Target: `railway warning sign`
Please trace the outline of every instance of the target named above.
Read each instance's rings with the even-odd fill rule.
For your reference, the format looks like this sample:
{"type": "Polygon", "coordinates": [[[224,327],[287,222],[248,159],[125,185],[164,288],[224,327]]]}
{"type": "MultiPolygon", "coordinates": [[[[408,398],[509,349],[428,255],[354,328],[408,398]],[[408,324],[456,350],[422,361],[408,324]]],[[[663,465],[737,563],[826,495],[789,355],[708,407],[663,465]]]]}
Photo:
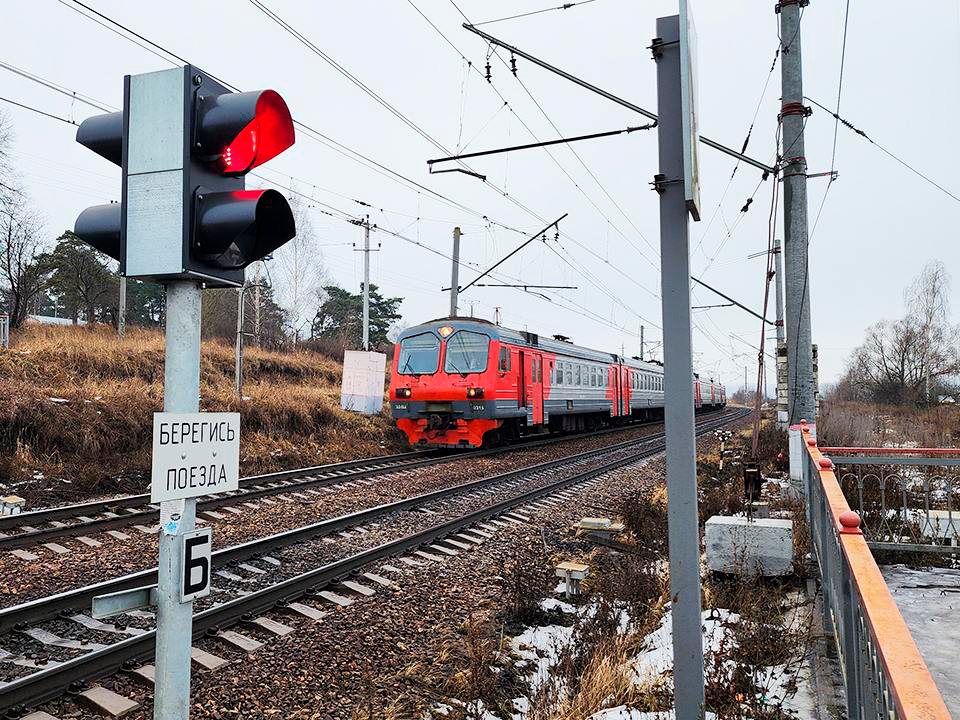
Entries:
{"type": "Polygon", "coordinates": [[[240,418],[239,413],[154,413],[151,502],[160,502],[229,491],[238,489],[240,418]]]}

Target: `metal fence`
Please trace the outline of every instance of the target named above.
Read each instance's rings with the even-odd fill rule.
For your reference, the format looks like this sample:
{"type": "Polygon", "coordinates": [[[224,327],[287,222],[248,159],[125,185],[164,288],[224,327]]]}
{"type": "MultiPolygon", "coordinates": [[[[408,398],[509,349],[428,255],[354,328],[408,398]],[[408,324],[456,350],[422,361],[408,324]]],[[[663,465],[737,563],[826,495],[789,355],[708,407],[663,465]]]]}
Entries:
{"type": "Polygon", "coordinates": [[[4,314],[0,314],[0,349],[9,349],[9,339],[10,319],[8,315],[4,314]]]}
{"type": "Polygon", "coordinates": [[[960,552],[960,450],[937,448],[821,448],[822,453],[829,454],[837,469],[836,474],[847,501],[860,516],[862,528],[872,549],[884,549],[955,553],[960,552]]]}
{"type": "Polygon", "coordinates": [[[834,637],[844,679],[848,720],[951,720],[946,706],[887,587],[860,527],[860,517],[850,509],[833,469],[833,462],[822,454],[804,425],[803,430],[807,454],[804,470],[812,546],[822,577],[824,629],[834,637]]]}

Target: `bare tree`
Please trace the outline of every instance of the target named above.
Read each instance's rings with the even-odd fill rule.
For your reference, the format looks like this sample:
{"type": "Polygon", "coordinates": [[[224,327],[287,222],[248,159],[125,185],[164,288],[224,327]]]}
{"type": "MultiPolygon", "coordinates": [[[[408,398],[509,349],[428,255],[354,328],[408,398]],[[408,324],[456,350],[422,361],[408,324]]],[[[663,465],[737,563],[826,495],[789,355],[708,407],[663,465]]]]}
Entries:
{"type": "Polygon", "coordinates": [[[24,198],[20,196],[16,199],[0,203],[0,280],[5,286],[11,327],[19,327],[27,317],[31,304],[47,284],[47,270],[41,260],[43,245],[43,223],[39,216],[27,206],[24,198]]]}
{"type": "Polygon", "coordinates": [[[928,374],[924,377],[924,397],[929,403],[930,397],[930,379],[931,361],[934,356],[944,354],[949,346],[956,346],[957,341],[956,330],[948,325],[950,277],[943,263],[938,260],[933,260],[926,265],[921,273],[905,291],[904,298],[911,323],[917,327],[920,337],[920,346],[919,351],[925,359],[923,363],[928,374]]]}
{"type": "Polygon", "coordinates": [[[906,316],[894,322],[882,321],[869,328],[865,342],[855,351],[842,383],[848,393],[868,397],[880,402],[896,403],[929,401],[932,384],[944,385],[960,372],[960,357],[957,328],[949,323],[949,308],[948,297],[950,278],[942,263],[934,261],[927,265],[905,292],[906,316]]]}
{"type": "Polygon", "coordinates": [[[321,255],[317,247],[316,239],[307,205],[301,196],[293,195],[289,200],[296,224],[297,236],[276,251],[276,288],[281,304],[286,311],[291,337],[295,345],[309,328],[316,302],[317,290],[323,285],[324,275],[321,255]]]}

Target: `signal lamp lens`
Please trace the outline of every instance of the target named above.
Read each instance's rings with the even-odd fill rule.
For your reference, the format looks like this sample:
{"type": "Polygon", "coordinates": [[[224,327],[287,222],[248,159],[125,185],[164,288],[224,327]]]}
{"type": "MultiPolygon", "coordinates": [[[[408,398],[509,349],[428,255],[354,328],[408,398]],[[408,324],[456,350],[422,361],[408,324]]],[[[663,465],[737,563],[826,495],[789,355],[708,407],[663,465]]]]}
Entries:
{"type": "Polygon", "coordinates": [[[484,397],[484,392],[483,388],[467,388],[467,398],[480,398],[484,397]]]}
{"type": "Polygon", "coordinates": [[[220,161],[224,172],[230,174],[243,174],[280,154],[294,143],[294,131],[290,113],[282,97],[274,91],[268,90],[260,93],[256,101],[254,117],[242,128],[221,153],[220,161]]]}
{"type": "Polygon", "coordinates": [[[412,394],[411,388],[398,388],[395,395],[399,398],[410,398],[412,394]]]}
{"type": "Polygon", "coordinates": [[[449,326],[441,326],[438,331],[441,336],[445,338],[449,336],[453,332],[453,328],[449,326]]]}

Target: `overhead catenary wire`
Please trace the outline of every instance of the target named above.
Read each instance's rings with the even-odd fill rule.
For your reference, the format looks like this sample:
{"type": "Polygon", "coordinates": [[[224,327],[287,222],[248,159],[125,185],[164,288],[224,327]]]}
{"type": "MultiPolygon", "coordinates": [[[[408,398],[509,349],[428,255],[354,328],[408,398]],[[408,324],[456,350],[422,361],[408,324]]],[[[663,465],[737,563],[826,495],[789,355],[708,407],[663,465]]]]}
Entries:
{"type": "MultiPolygon", "coordinates": [[[[641,257],[658,270],[657,264],[652,260],[616,225],[611,220],[558,160],[549,149],[544,150],[561,171],[621,237],[636,250],[641,257]]],[[[603,193],[654,254],[654,258],[659,256],[658,250],[645,236],[617,202],[574,148],[566,146],[591,177],[603,193]]],[[[520,77],[513,73],[523,90],[555,131],[560,138],[564,135],[553,120],[520,77]]],[[[540,139],[520,116],[510,107],[511,112],[520,122],[526,131],[539,143],[540,139]]],[[[454,1],[450,0],[452,5],[469,25],[470,20],[454,1]]],[[[490,49],[504,67],[508,67],[507,63],[495,48],[490,49]]],[[[444,35],[444,39],[463,57],[462,52],[444,35]]],[[[498,96],[503,97],[497,90],[498,96]]],[[[429,23],[435,28],[435,24],[429,23]]]]}

